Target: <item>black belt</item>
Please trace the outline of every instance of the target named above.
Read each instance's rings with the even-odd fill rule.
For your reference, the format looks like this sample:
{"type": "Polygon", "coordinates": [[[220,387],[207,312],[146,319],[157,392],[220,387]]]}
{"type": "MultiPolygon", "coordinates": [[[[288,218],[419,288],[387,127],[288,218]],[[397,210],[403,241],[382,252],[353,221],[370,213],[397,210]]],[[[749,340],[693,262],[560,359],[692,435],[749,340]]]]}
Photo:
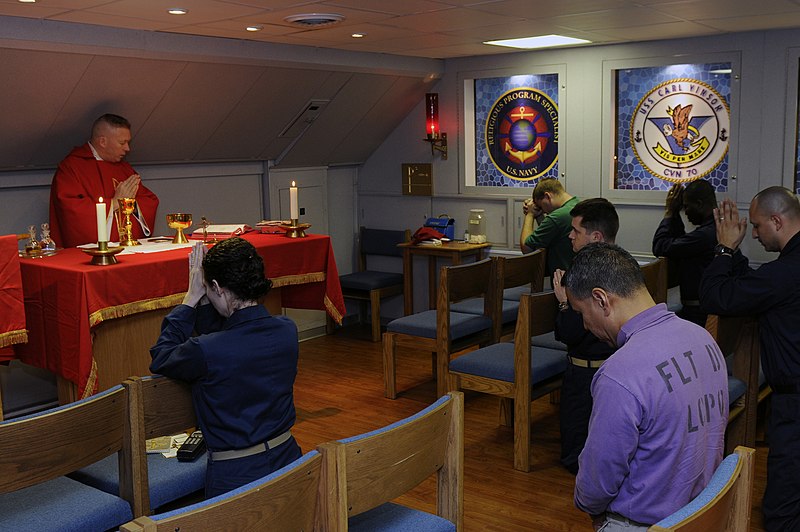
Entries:
{"type": "Polygon", "coordinates": [[[606,359],[595,360],[578,358],[579,357],[567,356],[569,362],[573,365],[584,368],[596,369],[600,367],[604,363],[606,359]]]}
{"type": "Polygon", "coordinates": [[[800,384],[776,384],[770,386],[773,392],[779,394],[800,394],[800,384]]]}

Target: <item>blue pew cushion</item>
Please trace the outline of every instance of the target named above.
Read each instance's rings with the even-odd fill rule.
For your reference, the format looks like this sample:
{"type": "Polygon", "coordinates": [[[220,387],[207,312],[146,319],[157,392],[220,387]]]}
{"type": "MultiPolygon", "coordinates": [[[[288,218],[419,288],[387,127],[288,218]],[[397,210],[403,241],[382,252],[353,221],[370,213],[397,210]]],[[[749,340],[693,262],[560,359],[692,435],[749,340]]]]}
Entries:
{"type": "MultiPolygon", "coordinates": [[[[465,354],[451,361],[449,365],[450,371],[475,375],[508,382],[514,382],[514,343],[497,343],[465,354]]],[[[567,362],[565,351],[545,348],[534,348],[531,357],[531,384],[534,385],[559,374],[565,371],[567,362]]]]}
{"type": "Polygon", "coordinates": [[[713,500],[717,496],[734,474],[739,460],[739,455],[735,454],[730,454],[720,464],[710,480],[708,485],[693,499],[688,504],[655,524],[664,528],[672,527],[696,513],[702,508],[713,500]]]}
{"type": "Polygon", "coordinates": [[[737,378],[728,375],[728,377],[729,404],[733,404],[737,400],[743,396],[747,390],[747,386],[744,382],[737,378]]]}
{"type": "Polygon", "coordinates": [[[393,531],[400,532],[405,532],[413,530],[431,532],[444,532],[456,530],[455,524],[437,515],[424,512],[393,503],[386,503],[373,509],[349,518],[348,523],[348,530],[378,531],[389,532],[393,531]]]}
{"type": "Polygon", "coordinates": [[[555,335],[554,331],[550,331],[550,332],[540,335],[535,336],[531,338],[531,345],[535,347],[543,347],[551,349],[566,351],[567,349],[566,344],[555,339],[555,335]]]}
{"type": "Polygon", "coordinates": [[[523,294],[527,294],[531,293],[531,284],[526,284],[524,285],[507,288],[503,290],[503,299],[513,301],[519,302],[523,294]]]}
{"type": "Polygon", "coordinates": [[[13,492],[0,495],[0,529],[20,531],[29,530],[39,532],[73,530],[102,532],[119,526],[133,519],[132,509],[126,500],[65,477],[60,477],[55,479],[13,492]]]}
{"type": "MultiPolygon", "coordinates": [[[[387,331],[427,338],[436,339],[437,332],[436,310],[428,310],[393,320],[387,324],[387,331]]],[[[450,336],[453,341],[480,332],[491,329],[493,321],[488,317],[480,315],[450,312],[450,336]]]]}
{"type": "MultiPolygon", "coordinates": [[[[204,489],[207,459],[205,454],[190,462],[180,462],[175,458],[166,458],[160,453],[147,453],[148,483],[151,510],[184,496],[204,489]]],[[[108,493],[115,494],[119,493],[119,477],[118,460],[116,455],[112,455],[102,460],[68,475],[70,478],[108,493]]]]}
{"type": "MultiPolygon", "coordinates": [[[[484,298],[470,298],[450,305],[451,312],[457,312],[471,314],[483,314],[484,310],[484,298]]],[[[502,309],[501,320],[503,324],[511,323],[516,321],[520,305],[519,301],[514,301],[502,300],[502,309]]]]}
{"type": "MultiPolygon", "coordinates": [[[[203,509],[207,507],[238,496],[243,493],[250,491],[279,477],[298,467],[319,454],[317,450],[309,451],[309,452],[287,465],[261,478],[257,479],[235,489],[197,503],[151,516],[154,521],[164,520],[190,512],[203,509]]],[[[197,459],[205,461],[205,457],[201,457],[197,459]]]]}
{"type": "Polygon", "coordinates": [[[362,272],[356,272],[340,276],[340,282],[342,289],[349,289],[369,291],[395,285],[403,284],[403,275],[399,273],[395,273],[375,271],[364,271],[362,272]]]}

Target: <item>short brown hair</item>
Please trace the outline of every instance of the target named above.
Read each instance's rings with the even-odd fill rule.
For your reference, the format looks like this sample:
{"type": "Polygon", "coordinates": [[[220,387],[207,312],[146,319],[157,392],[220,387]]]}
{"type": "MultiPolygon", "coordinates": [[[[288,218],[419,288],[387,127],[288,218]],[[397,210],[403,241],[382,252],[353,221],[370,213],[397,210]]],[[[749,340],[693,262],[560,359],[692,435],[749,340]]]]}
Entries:
{"type": "Polygon", "coordinates": [[[534,188],[532,194],[532,198],[535,200],[541,200],[547,192],[555,195],[559,195],[565,192],[563,185],[555,178],[547,178],[539,181],[534,188]]]}

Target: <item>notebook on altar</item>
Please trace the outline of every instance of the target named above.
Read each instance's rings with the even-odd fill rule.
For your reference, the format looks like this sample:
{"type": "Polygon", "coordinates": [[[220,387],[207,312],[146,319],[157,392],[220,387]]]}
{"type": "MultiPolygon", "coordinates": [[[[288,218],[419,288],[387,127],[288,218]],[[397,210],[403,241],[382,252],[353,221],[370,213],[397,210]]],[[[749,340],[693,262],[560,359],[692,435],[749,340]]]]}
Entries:
{"type": "MultiPolygon", "coordinates": [[[[206,233],[209,237],[222,238],[227,238],[240,235],[252,231],[252,227],[246,224],[209,224],[206,229],[206,233]]],[[[192,238],[197,239],[203,239],[204,235],[204,231],[203,226],[194,230],[192,234],[192,238]]]]}

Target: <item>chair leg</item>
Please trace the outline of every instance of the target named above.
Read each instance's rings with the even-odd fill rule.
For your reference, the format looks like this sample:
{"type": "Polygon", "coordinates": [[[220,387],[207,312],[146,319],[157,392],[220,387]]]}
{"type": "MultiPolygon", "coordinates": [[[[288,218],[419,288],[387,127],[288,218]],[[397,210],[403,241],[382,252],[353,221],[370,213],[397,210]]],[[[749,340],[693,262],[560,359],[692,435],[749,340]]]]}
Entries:
{"type": "Polygon", "coordinates": [[[500,397],[499,421],[501,426],[514,426],[514,403],[513,399],[505,397],[500,397]]]}
{"type": "Polygon", "coordinates": [[[530,472],[530,437],[531,407],[530,396],[527,400],[514,400],[514,469],[525,472],[530,472]]]}
{"type": "Polygon", "coordinates": [[[380,304],[380,293],[376,290],[370,291],[371,317],[371,323],[372,341],[376,342],[380,341],[381,337],[380,304]]]}
{"type": "Polygon", "coordinates": [[[549,395],[551,404],[560,404],[560,398],[561,392],[560,388],[555,390],[551,391],[549,395]]]}
{"type": "Polygon", "coordinates": [[[385,398],[396,399],[397,392],[396,387],[396,367],[395,363],[396,351],[396,337],[394,333],[388,332],[383,334],[383,343],[382,347],[384,376],[385,398]]]}

